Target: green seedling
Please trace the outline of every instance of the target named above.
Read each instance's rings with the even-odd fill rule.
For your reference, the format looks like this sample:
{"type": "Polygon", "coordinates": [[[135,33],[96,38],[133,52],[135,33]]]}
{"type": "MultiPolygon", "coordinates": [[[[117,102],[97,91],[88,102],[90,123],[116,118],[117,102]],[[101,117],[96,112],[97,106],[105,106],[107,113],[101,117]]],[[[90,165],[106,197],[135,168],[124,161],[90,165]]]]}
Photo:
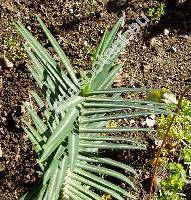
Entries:
{"type": "MultiPolygon", "coordinates": [[[[31,199],[44,200],[73,199],[102,200],[103,194],[109,194],[108,198],[120,200],[127,199],[135,199],[134,195],[126,189],[121,188],[118,184],[113,183],[103,177],[112,177],[121,180],[131,188],[135,188],[134,184],[130,177],[124,175],[125,170],[137,176],[135,169],[128,165],[100,154],[100,150],[119,149],[134,149],[145,150],[145,145],[133,138],[123,137],[117,133],[124,132],[133,132],[138,131],[145,132],[150,131],[150,129],[139,127],[112,127],[107,125],[113,120],[124,118],[128,119],[148,115],[166,113],[166,107],[162,104],[156,102],[122,98],[123,92],[134,93],[146,92],[151,90],[144,88],[112,88],[113,82],[117,76],[122,65],[118,63],[118,58],[120,54],[125,47],[123,40],[118,41],[118,51],[110,52],[118,32],[123,25],[123,17],[119,20],[111,31],[106,31],[96,51],[92,65],[94,68],[94,74],[88,78],[86,83],[86,73],[81,72],[84,78],[84,83],[81,85],[78,80],[69,60],[53,36],[39,17],[37,17],[40,24],[63,65],[65,70],[56,62],[52,56],[20,22],[16,22],[15,26],[24,38],[27,44],[25,48],[32,61],[33,66],[28,66],[29,69],[37,83],[44,93],[45,98],[41,99],[37,93],[32,90],[31,94],[39,108],[37,110],[28,103],[23,103],[31,118],[26,117],[23,121],[25,125],[24,129],[32,143],[39,158],[38,162],[41,168],[42,174],[42,181],[20,199],[31,199]],[[41,110],[42,114],[40,116],[37,111],[41,110]],[[60,103],[59,108],[54,106],[60,103]],[[60,102],[62,96],[65,100],[60,102]],[[112,137],[110,133],[116,133],[112,137]],[[68,92],[73,90],[73,94],[68,92]]],[[[127,37],[127,32],[125,32],[123,37],[127,37]]]]}
{"type": "Polygon", "coordinates": [[[157,7],[155,7],[149,8],[148,12],[148,16],[150,17],[152,22],[154,23],[158,23],[161,19],[166,13],[165,9],[166,5],[163,3],[159,3],[157,7]]]}

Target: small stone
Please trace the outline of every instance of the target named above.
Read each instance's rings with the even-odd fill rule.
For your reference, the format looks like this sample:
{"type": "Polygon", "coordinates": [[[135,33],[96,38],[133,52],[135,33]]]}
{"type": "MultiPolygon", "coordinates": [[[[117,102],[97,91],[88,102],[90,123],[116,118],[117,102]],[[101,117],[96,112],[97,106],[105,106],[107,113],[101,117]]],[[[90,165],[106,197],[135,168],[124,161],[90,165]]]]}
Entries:
{"type": "Polygon", "coordinates": [[[142,127],[145,127],[146,123],[146,121],[142,121],[144,122],[141,122],[142,127]]]}
{"type": "Polygon", "coordinates": [[[16,154],[15,159],[16,163],[17,162],[21,159],[21,156],[18,154],[16,154]]]}
{"type": "Polygon", "coordinates": [[[189,39],[189,36],[186,34],[182,34],[184,35],[179,35],[179,37],[185,39],[189,39]]]}
{"type": "Polygon", "coordinates": [[[31,31],[31,27],[29,26],[27,26],[27,28],[30,32],[31,31]]]}
{"type": "Polygon", "coordinates": [[[73,14],[74,12],[74,10],[73,9],[69,9],[70,14],[73,14]]]}
{"type": "Polygon", "coordinates": [[[150,118],[154,120],[156,116],[153,114],[154,115],[150,115],[150,118]]]}
{"type": "Polygon", "coordinates": [[[4,165],[0,163],[0,172],[4,170],[5,169],[5,165],[4,165]]]}
{"type": "Polygon", "coordinates": [[[141,67],[143,71],[143,72],[147,72],[152,68],[151,64],[147,63],[148,62],[143,62],[142,65],[142,67],[141,67]]]}
{"type": "Polygon", "coordinates": [[[168,29],[164,29],[163,33],[164,33],[165,36],[169,35],[169,30],[168,29]]]}
{"type": "Polygon", "coordinates": [[[164,93],[163,96],[163,101],[166,103],[173,103],[177,104],[177,100],[175,95],[171,93],[164,93]]]}
{"type": "Polygon", "coordinates": [[[133,124],[135,124],[135,120],[131,119],[130,122],[131,126],[133,124]]]}
{"type": "Polygon", "coordinates": [[[156,123],[156,121],[152,119],[146,118],[146,121],[145,122],[148,127],[153,127],[156,123]]]}
{"type": "Polygon", "coordinates": [[[3,58],[5,67],[8,68],[13,68],[13,63],[10,61],[4,56],[3,58]]]}
{"type": "Polygon", "coordinates": [[[147,47],[148,46],[144,45],[142,47],[143,50],[147,49],[147,47]]]}
{"type": "Polygon", "coordinates": [[[84,41],[84,45],[87,46],[88,46],[88,42],[86,41],[84,41]]]}
{"type": "Polygon", "coordinates": [[[170,50],[175,53],[177,52],[177,49],[175,47],[171,47],[171,49],[170,50]]]}

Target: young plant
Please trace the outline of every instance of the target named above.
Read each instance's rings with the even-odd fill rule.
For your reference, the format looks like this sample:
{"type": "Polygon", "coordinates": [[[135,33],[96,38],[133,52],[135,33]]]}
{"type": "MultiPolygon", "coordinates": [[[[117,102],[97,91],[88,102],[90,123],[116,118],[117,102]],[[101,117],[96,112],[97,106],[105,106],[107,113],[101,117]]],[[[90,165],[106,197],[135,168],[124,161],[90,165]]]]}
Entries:
{"type": "Polygon", "coordinates": [[[159,3],[157,7],[155,8],[156,7],[149,8],[148,12],[148,16],[150,17],[152,22],[155,23],[157,23],[162,19],[160,18],[166,14],[165,10],[165,6],[166,7],[164,3],[159,3]]]}
{"type": "MultiPolygon", "coordinates": [[[[191,114],[190,116],[191,110],[191,102],[183,98],[181,102],[179,110],[177,115],[169,131],[168,138],[170,144],[171,142],[171,146],[173,146],[182,142],[189,144],[191,141],[191,133],[190,135],[191,129],[191,114]]],[[[173,115],[172,114],[167,116],[162,115],[158,120],[158,131],[161,139],[165,138],[164,137],[164,130],[167,129],[167,128],[169,124],[172,119],[173,115]]],[[[174,112],[176,108],[176,104],[171,104],[170,106],[170,110],[174,112]]]]}
{"type": "MultiPolygon", "coordinates": [[[[37,109],[29,103],[23,103],[32,119],[32,123],[25,119],[23,121],[25,125],[25,130],[34,146],[39,158],[38,162],[42,171],[42,181],[29,192],[20,199],[55,200],[59,198],[70,199],[99,200],[103,194],[107,194],[112,198],[120,200],[127,198],[131,199],[135,198],[132,194],[115,184],[104,179],[105,176],[110,176],[127,183],[130,187],[135,188],[133,182],[127,177],[119,171],[127,171],[137,176],[136,172],[132,167],[128,165],[103,156],[99,154],[99,150],[104,149],[135,149],[144,150],[145,146],[134,139],[118,136],[118,132],[135,132],[139,131],[144,132],[149,131],[150,129],[138,127],[109,127],[110,121],[125,118],[133,118],[155,114],[166,113],[165,106],[162,104],[154,102],[130,99],[122,99],[121,94],[125,92],[133,92],[137,93],[147,91],[149,89],[139,88],[113,88],[112,84],[122,66],[121,64],[116,63],[118,57],[125,46],[124,40],[118,40],[116,45],[116,35],[123,23],[123,17],[118,21],[111,31],[106,30],[100,44],[97,49],[93,61],[94,73],[89,79],[84,72],[81,73],[83,77],[83,85],[81,86],[71,65],[68,59],[54,38],[40,18],[37,18],[39,22],[50,42],[54,48],[65,68],[64,71],[56,62],[51,55],[21,23],[18,21],[15,25],[26,41],[25,47],[28,54],[32,61],[33,66],[28,66],[28,68],[45,95],[45,101],[42,100],[36,92],[32,91],[31,94],[39,108],[41,115],[37,115],[37,109]],[[118,47],[113,51],[113,44],[118,47]],[[112,136],[111,137],[111,133],[116,133],[112,136]],[[59,101],[63,99],[66,101],[59,101]]],[[[122,36],[128,39],[127,32],[123,32],[122,36]]]]}
{"type": "Polygon", "coordinates": [[[157,199],[166,200],[179,200],[184,199],[184,195],[185,196],[182,192],[183,188],[185,184],[186,178],[186,172],[181,164],[174,162],[170,162],[167,166],[167,170],[168,170],[170,175],[169,176],[166,180],[161,181],[162,191],[157,199]]]}
{"type": "MultiPolygon", "coordinates": [[[[191,102],[184,98],[185,94],[191,89],[191,85],[189,85],[184,91],[177,103],[170,104],[170,109],[173,113],[166,116],[162,115],[158,120],[157,125],[158,123],[158,132],[162,140],[162,144],[159,147],[155,158],[154,169],[151,183],[149,193],[149,199],[151,199],[151,196],[153,184],[156,177],[157,168],[159,164],[161,159],[160,158],[162,154],[166,158],[168,158],[168,154],[170,153],[172,149],[176,149],[177,145],[181,147],[181,155],[185,161],[189,162],[190,158],[190,152],[187,148],[182,151],[182,145],[190,146],[191,140],[191,102]]],[[[167,164],[167,169],[169,169],[170,175],[168,179],[161,182],[162,187],[162,192],[159,197],[159,199],[182,199],[184,195],[181,191],[186,181],[186,172],[181,164],[174,162],[170,162],[167,160],[165,161],[170,163],[167,164]]]]}
{"type": "Polygon", "coordinates": [[[191,146],[187,147],[186,147],[182,150],[181,155],[181,156],[183,160],[185,165],[186,164],[191,165],[191,146]]]}

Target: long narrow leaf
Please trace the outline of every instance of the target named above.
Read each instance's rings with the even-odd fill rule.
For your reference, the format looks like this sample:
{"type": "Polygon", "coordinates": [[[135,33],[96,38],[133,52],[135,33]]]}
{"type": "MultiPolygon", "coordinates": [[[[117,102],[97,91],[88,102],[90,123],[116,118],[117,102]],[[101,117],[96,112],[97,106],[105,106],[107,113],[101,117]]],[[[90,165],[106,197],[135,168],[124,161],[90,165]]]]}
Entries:
{"type": "Polygon", "coordinates": [[[114,197],[119,200],[124,200],[120,195],[113,191],[103,186],[92,181],[90,181],[86,178],[84,178],[79,175],[73,173],[70,177],[75,180],[79,181],[88,185],[95,188],[103,191],[107,193],[112,195],[114,197]]]}
{"type": "Polygon", "coordinates": [[[68,59],[65,54],[61,48],[58,43],[50,32],[46,27],[42,20],[37,15],[37,19],[39,22],[44,31],[45,31],[46,35],[51,43],[55,50],[59,56],[61,60],[66,68],[71,78],[72,79],[74,84],[78,85],[78,82],[73,69],[68,59]]]}
{"type": "Polygon", "coordinates": [[[103,199],[100,197],[95,193],[87,189],[87,187],[83,186],[81,183],[76,181],[69,178],[68,183],[70,185],[80,191],[84,194],[88,195],[88,196],[92,198],[90,199],[101,200],[103,199]]]}
{"type": "Polygon", "coordinates": [[[95,143],[91,142],[93,143],[87,142],[89,143],[85,142],[80,142],[79,147],[83,148],[82,149],[83,151],[85,147],[86,148],[93,149],[93,148],[100,149],[129,149],[133,150],[137,149],[140,150],[144,150],[146,149],[145,146],[141,145],[134,145],[124,144],[108,143],[95,143]]]}
{"type": "Polygon", "coordinates": [[[76,168],[74,172],[78,174],[72,174],[70,177],[80,181],[86,184],[101,190],[107,193],[112,195],[113,196],[118,199],[121,199],[121,196],[118,194],[121,194],[128,197],[134,198],[134,196],[129,193],[125,190],[114,184],[99,177],[95,175],[78,168],[76,168]],[[97,184],[97,183],[101,183],[102,184],[97,184]],[[83,177],[79,176],[82,175],[83,177]],[[108,190],[105,190],[106,189],[108,190]]]}
{"type": "Polygon", "coordinates": [[[33,145],[35,150],[37,153],[42,150],[42,147],[41,146],[33,135],[33,134],[34,133],[30,132],[31,131],[26,128],[24,128],[24,130],[27,134],[33,145]]]}
{"type": "Polygon", "coordinates": [[[153,129],[146,128],[130,127],[113,128],[105,128],[101,127],[97,128],[84,127],[80,127],[80,129],[79,129],[81,133],[110,133],[123,132],[127,132],[142,131],[147,132],[145,131],[150,131],[153,129]]]}
{"type": "Polygon", "coordinates": [[[99,173],[97,174],[102,174],[114,177],[121,180],[126,183],[133,188],[134,188],[134,186],[133,182],[128,179],[127,177],[122,174],[111,169],[109,169],[105,167],[96,166],[91,164],[91,165],[86,163],[84,164],[80,162],[79,162],[75,165],[81,169],[89,171],[99,173]]]}
{"type": "Polygon", "coordinates": [[[102,117],[88,118],[89,117],[84,118],[80,118],[80,123],[84,124],[85,123],[97,122],[102,121],[114,120],[126,118],[133,118],[137,117],[146,116],[154,114],[160,114],[160,112],[135,112],[131,113],[127,113],[122,115],[117,115],[117,114],[115,115],[102,117]]]}
{"type": "Polygon", "coordinates": [[[121,163],[123,162],[118,162],[112,159],[108,158],[101,157],[97,156],[96,158],[96,156],[88,157],[80,155],[79,154],[78,159],[84,161],[91,163],[102,163],[116,167],[117,167],[132,173],[135,175],[137,175],[136,171],[133,168],[128,165],[121,163]]]}
{"type": "Polygon", "coordinates": [[[40,118],[37,114],[28,104],[24,102],[25,103],[23,103],[27,110],[31,116],[31,117],[33,120],[37,129],[41,135],[42,134],[46,132],[45,131],[47,130],[47,127],[40,118]]]}
{"type": "Polygon", "coordinates": [[[125,137],[112,136],[106,135],[107,136],[100,135],[96,136],[92,135],[91,137],[87,136],[83,136],[85,135],[79,137],[79,139],[83,141],[83,140],[88,141],[123,141],[136,143],[137,141],[134,139],[129,138],[125,137]]]}
{"type": "Polygon", "coordinates": [[[91,91],[87,94],[92,95],[97,95],[104,94],[117,93],[132,92],[137,92],[135,93],[141,92],[156,91],[156,90],[158,91],[157,89],[153,89],[141,88],[111,88],[113,89],[106,90],[102,89],[102,90],[91,91]]]}
{"type": "Polygon", "coordinates": [[[107,28],[106,29],[103,36],[97,49],[96,48],[96,52],[94,56],[93,55],[93,59],[92,66],[94,67],[96,63],[97,59],[100,54],[100,52],[104,50],[103,47],[104,49],[104,44],[107,39],[109,32],[107,28]]]}
{"type": "Polygon", "coordinates": [[[78,190],[73,187],[69,185],[67,186],[67,190],[68,190],[72,193],[76,195],[83,200],[93,200],[87,196],[79,190],[78,190]]]}
{"type": "Polygon", "coordinates": [[[72,172],[75,165],[76,160],[78,152],[79,140],[79,135],[77,131],[75,130],[74,130],[69,134],[68,139],[68,145],[69,159],[69,163],[70,169],[72,172]]]}
{"type": "Polygon", "coordinates": [[[110,103],[105,102],[107,103],[83,103],[83,106],[86,108],[114,108],[112,109],[122,108],[126,109],[129,108],[134,109],[138,109],[151,110],[160,112],[164,111],[159,107],[159,109],[157,106],[147,105],[143,105],[135,103],[125,103],[121,102],[117,103],[113,103],[109,102],[110,103]]]}
{"type": "Polygon", "coordinates": [[[73,124],[78,115],[78,111],[75,107],[71,109],[70,109],[65,116],[61,121],[58,126],[54,133],[54,134],[51,135],[47,142],[44,146],[44,151],[41,157],[40,161],[42,162],[57,148],[59,144],[61,144],[71,131],[72,130],[74,126],[73,124]]]}
{"type": "Polygon", "coordinates": [[[60,191],[61,188],[64,182],[65,178],[67,174],[68,166],[68,157],[69,156],[65,155],[61,162],[60,167],[59,165],[59,170],[56,180],[56,185],[54,193],[55,193],[55,199],[59,199],[58,198],[60,191]]]}
{"type": "MultiPolygon", "coordinates": [[[[23,36],[28,43],[33,49],[34,51],[44,63],[46,65],[50,67],[48,68],[51,72],[55,76],[62,86],[64,86],[64,82],[68,84],[72,89],[77,90],[76,86],[72,83],[66,75],[63,74],[65,73],[60,73],[63,75],[61,76],[57,73],[58,69],[57,65],[55,61],[47,51],[47,50],[42,47],[42,46],[29,32],[20,22],[17,22],[15,25],[17,29],[23,36]],[[52,65],[53,67],[53,68],[51,67],[52,65]]],[[[61,69],[58,70],[61,71],[61,69]]]]}

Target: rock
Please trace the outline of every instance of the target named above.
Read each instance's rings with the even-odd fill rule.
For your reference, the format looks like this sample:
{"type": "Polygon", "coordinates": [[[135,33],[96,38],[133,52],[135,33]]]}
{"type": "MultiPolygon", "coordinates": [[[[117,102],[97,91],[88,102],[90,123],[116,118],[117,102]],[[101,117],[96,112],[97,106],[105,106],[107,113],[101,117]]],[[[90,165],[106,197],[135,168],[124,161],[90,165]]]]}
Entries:
{"type": "Polygon", "coordinates": [[[27,28],[30,32],[31,31],[31,27],[29,26],[27,26],[27,28]]]}
{"type": "Polygon", "coordinates": [[[87,46],[88,46],[88,42],[86,41],[84,41],[84,45],[87,46]]]}
{"type": "Polygon", "coordinates": [[[73,9],[69,9],[70,14],[73,14],[74,12],[74,10],[73,9]]]}
{"type": "Polygon", "coordinates": [[[151,68],[152,70],[152,68],[151,64],[147,63],[148,62],[143,62],[141,67],[143,71],[144,72],[148,72],[151,68]]]}
{"type": "Polygon", "coordinates": [[[165,36],[168,36],[170,32],[168,29],[164,29],[164,30],[163,32],[165,36]]]}
{"type": "Polygon", "coordinates": [[[174,53],[178,52],[176,51],[178,50],[174,47],[170,47],[172,48],[170,50],[174,53]]]}
{"type": "Polygon", "coordinates": [[[3,58],[5,67],[8,68],[13,68],[13,63],[10,61],[4,56],[3,58]]]}
{"type": "Polygon", "coordinates": [[[154,120],[156,116],[153,114],[154,115],[150,115],[149,117],[154,120]]]}
{"type": "Polygon", "coordinates": [[[189,36],[186,34],[182,34],[184,35],[179,35],[179,37],[185,39],[189,39],[189,36]]]}
{"type": "Polygon", "coordinates": [[[145,122],[146,124],[146,126],[151,127],[153,127],[156,123],[156,121],[147,117],[145,122]]]}
{"type": "Polygon", "coordinates": [[[175,95],[171,93],[164,93],[163,96],[163,101],[166,103],[172,103],[177,104],[178,103],[175,95]]]}

